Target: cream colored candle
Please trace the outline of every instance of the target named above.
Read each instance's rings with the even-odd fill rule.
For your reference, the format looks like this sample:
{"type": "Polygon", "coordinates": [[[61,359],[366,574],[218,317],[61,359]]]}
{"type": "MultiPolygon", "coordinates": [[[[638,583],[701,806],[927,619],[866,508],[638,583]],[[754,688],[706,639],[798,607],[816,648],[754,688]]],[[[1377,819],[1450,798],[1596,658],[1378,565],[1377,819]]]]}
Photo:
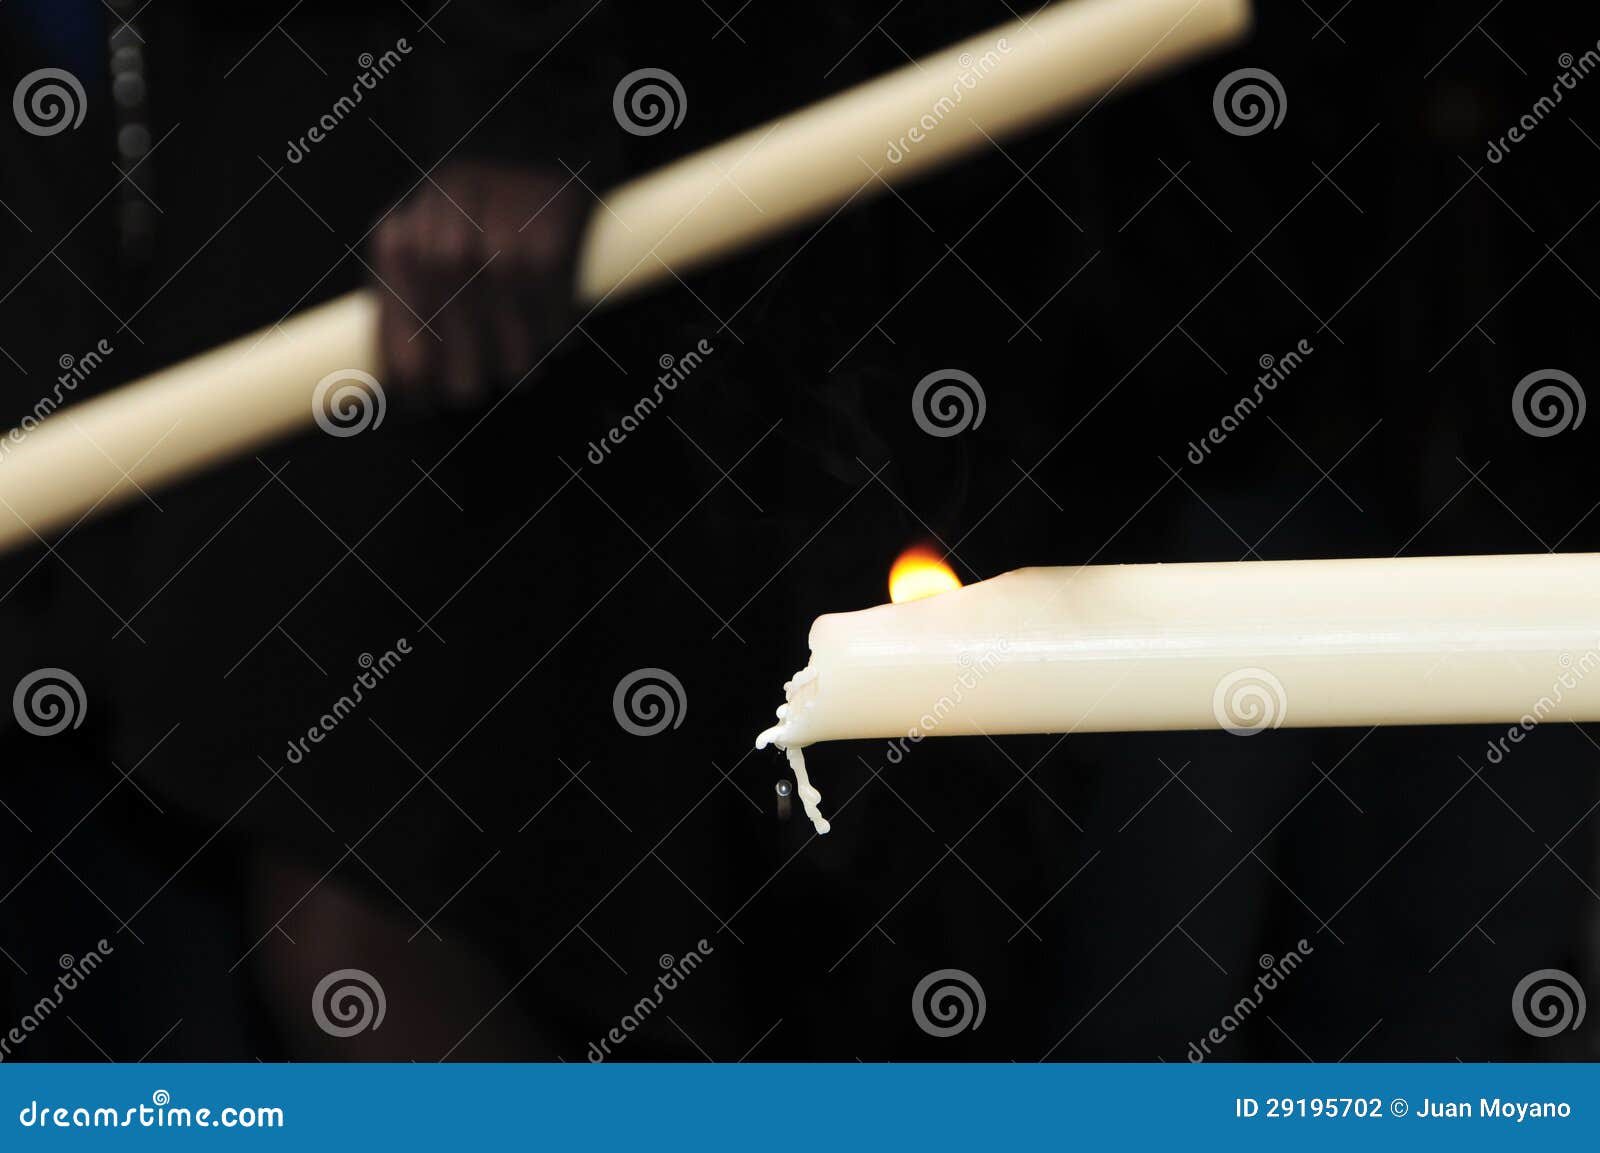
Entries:
{"type": "MultiPolygon", "coordinates": [[[[1224,728],[1245,735],[1276,727],[1600,720],[1600,554],[1537,555],[1028,568],[926,599],[819,617],[811,627],[811,661],[788,685],[778,724],[757,738],[787,749],[804,777],[800,748],[826,740],[873,738],[915,742],[927,736],[1224,728]]],[[[818,822],[816,792],[805,780],[801,796],[818,822]]]]}
{"type": "Polygon", "coordinates": [[[1240,37],[1251,22],[1250,0],[1068,0],[990,30],[868,82],[706,149],[606,194],[608,212],[596,213],[580,266],[579,294],[587,299],[632,290],[730,250],[821,214],[856,195],[880,192],[874,171],[890,184],[981,149],[1062,111],[1240,37]]]}
{"type": "Polygon", "coordinates": [[[24,426],[0,437],[0,550],[37,540],[92,513],[104,512],[171,481],[317,422],[337,433],[355,432],[381,421],[386,400],[377,381],[377,300],[365,292],[350,294],[302,313],[277,327],[248,335],[88,402],[65,407],[32,427],[24,426]]]}
{"type": "MultiPolygon", "coordinates": [[[[855,197],[983,147],[1072,106],[1236,38],[1249,25],[1249,0],[1068,0],[1008,24],[605,193],[583,239],[575,294],[585,305],[598,305],[844,204],[855,197]]],[[[377,359],[375,297],[362,291],[82,404],[0,438],[0,551],[33,541],[148,490],[311,425],[335,401],[346,410],[330,413],[340,427],[358,427],[364,403],[378,420],[383,399],[377,359]]]]}

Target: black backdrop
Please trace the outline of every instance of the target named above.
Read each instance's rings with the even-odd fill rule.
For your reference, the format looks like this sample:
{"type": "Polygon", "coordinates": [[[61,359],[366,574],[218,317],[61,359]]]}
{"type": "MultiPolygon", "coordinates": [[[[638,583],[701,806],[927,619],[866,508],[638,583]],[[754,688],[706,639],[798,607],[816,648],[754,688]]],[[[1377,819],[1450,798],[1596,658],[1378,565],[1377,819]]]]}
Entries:
{"type": "MultiPolygon", "coordinates": [[[[1546,724],[1497,765],[1479,728],[1073,736],[924,742],[894,765],[879,744],[827,746],[811,758],[835,830],[826,839],[773,813],[781,756],[751,751],[819,613],[878,603],[893,555],[921,538],[943,541],[965,580],[1036,564],[1594,549],[1593,424],[1535,438],[1513,418],[1512,389],[1541,368],[1593,381],[1599,80],[1584,78],[1497,164],[1486,153],[1600,36],[1592,19],[1565,4],[1476,9],[1267,4],[1248,43],[727,263],[588,318],[536,375],[491,409],[390,418],[357,438],[304,436],[0,562],[5,686],[44,666],[68,669],[85,685],[85,723],[55,738],[0,728],[0,985],[19,1020],[72,957],[107,939],[112,957],[12,1058],[584,1057],[702,938],[709,956],[614,1052],[624,1059],[1179,1059],[1249,991],[1263,957],[1309,944],[1306,963],[1216,1050],[1221,1059],[1546,1058],[1591,1051],[1594,1026],[1542,1040],[1519,1030],[1507,1002],[1521,977],[1543,967],[1594,977],[1596,738],[1579,726],[1546,724]],[[383,1028],[341,1040],[316,1028],[309,1001],[320,977],[342,967],[368,972],[388,999],[383,1028]],[[909,409],[916,382],[945,367],[972,373],[988,401],[983,425],[949,439],[926,436],[909,409]],[[919,1030],[909,1003],[920,978],[945,967],[970,973],[987,998],[983,1027],[940,1039],[919,1030]],[[665,668],[683,685],[682,724],[645,739],[618,726],[612,691],[637,668],[665,668]],[[1281,125],[1249,136],[1227,132],[1212,108],[1218,82],[1246,66],[1270,71],[1287,100],[1281,125]],[[650,389],[660,361],[707,340],[714,352],[600,465],[586,451],[650,389]],[[403,637],[412,651],[331,738],[292,764],[286,746],[403,637]],[[1305,362],[1198,465],[1188,453],[1276,358],[1306,341],[1305,362]]],[[[327,9],[153,0],[133,22],[148,60],[153,153],[138,169],[139,197],[119,184],[103,62],[83,65],[89,112],[79,130],[43,138],[0,126],[0,330],[8,421],[48,392],[57,361],[108,340],[115,350],[80,392],[105,388],[361,283],[367,227],[448,154],[571,166],[595,189],[1011,17],[1005,4],[878,6],[450,4],[434,18],[403,3],[327,9]],[[636,138],[611,117],[615,81],[647,65],[679,77],[689,105],[678,130],[636,138]],[[414,49],[359,109],[296,165],[284,150],[399,36],[414,49]],[[123,253],[118,213],[145,194],[158,206],[147,260],[123,253]]],[[[0,7],[5,82],[62,60],[42,4],[0,7]]],[[[119,22],[85,4],[100,37],[119,22]]]]}

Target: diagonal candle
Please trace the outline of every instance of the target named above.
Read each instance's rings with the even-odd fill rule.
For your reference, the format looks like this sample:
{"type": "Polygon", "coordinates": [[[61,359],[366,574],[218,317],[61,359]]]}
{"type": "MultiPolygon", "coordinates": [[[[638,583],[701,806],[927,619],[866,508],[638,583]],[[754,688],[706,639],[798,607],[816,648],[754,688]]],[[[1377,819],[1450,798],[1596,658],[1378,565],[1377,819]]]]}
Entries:
{"type": "Polygon", "coordinates": [[[578,274],[578,295],[585,300],[625,293],[851,201],[883,190],[877,179],[894,184],[991,145],[1062,111],[1151,77],[1195,55],[1222,47],[1244,34],[1251,20],[1251,0],[1069,0],[1042,8],[692,155],[606,194],[606,212],[593,215],[578,274]]]}
{"type": "Polygon", "coordinates": [[[820,833],[828,830],[800,750],[822,740],[880,738],[914,742],[930,736],[1222,728],[1246,735],[1277,727],[1600,720],[1600,634],[1600,553],[1543,555],[1245,562],[1022,569],[926,599],[819,617],[810,629],[810,662],[787,685],[778,723],[756,738],[787,750],[806,810],[820,833]]]}
{"type": "MultiPolygon", "coordinates": [[[[580,303],[597,307],[757,241],[1026,130],[1051,116],[1144,79],[1243,36],[1251,19],[1250,0],[1070,0],[1044,8],[609,190],[583,236],[575,294],[580,303]]],[[[322,402],[329,395],[380,404],[376,297],[359,290],[255,334],[0,436],[0,551],[39,539],[80,519],[332,416],[322,402]]]]}

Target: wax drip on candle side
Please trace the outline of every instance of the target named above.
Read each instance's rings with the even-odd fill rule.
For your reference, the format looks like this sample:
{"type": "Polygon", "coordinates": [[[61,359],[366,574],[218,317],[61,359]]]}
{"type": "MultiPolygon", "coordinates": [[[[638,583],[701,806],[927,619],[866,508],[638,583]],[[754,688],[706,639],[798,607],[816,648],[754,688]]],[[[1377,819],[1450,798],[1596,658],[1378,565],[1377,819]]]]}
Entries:
{"type": "Polygon", "coordinates": [[[818,671],[809,666],[796,674],[792,680],[784,684],[786,702],[775,710],[779,723],[761,732],[756,738],[755,747],[762,750],[770,743],[784,750],[789,764],[795,774],[797,789],[805,814],[812,822],[818,835],[828,833],[832,826],[820,813],[821,792],[810,783],[803,754],[804,742],[797,739],[797,732],[791,712],[792,706],[798,705],[803,709],[809,707],[809,701],[796,701],[797,691],[814,682],[818,671]]]}
{"type": "Polygon", "coordinates": [[[797,783],[797,791],[801,798],[804,811],[811,820],[818,834],[827,834],[831,827],[830,822],[821,815],[819,807],[822,795],[819,790],[812,786],[807,773],[803,752],[800,748],[786,748],[785,753],[788,761],[795,774],[797,783]]]}

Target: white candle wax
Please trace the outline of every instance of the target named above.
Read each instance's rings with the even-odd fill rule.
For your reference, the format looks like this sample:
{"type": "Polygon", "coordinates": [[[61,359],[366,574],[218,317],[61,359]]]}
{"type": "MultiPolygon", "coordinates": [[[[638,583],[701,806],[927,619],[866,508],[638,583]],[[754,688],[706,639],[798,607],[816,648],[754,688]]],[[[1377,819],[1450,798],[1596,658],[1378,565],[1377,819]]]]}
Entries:
{"type": "Polygon", "coordinates": [[[1027,18],[1001,25],[681,160],[606,194],[606,211],[594,213],[578,271],[580,298],[625,294],[757,239],[821,215],[849,199],[882,191],[873,174],[892,184],[979,150],[1052,116],[1236,40],[1250,27],[1250,0],[1070,0],[1031,11],[1027,18]]]}
{"type": "Polygon", "coordinates": [[[1600,718],[1600,643],[1600,554],[1538,555],[1027,568],[926,599],[819,617],[810,631],[811,661],[789,684],[778,722],[756,740],[786,748],[799,773],[807,814],[826,832],[798,750],[823,740],[961,735],[1224,728],[1243,733],[1275,727],[1478,723],[1600,718]]]}
{"type": "MultiPolygon", "coordinates": [[[[580,252],[576,291],[580,304],[598,306],[848,203],[1021,132],[1057,113],[1131,85],[1242,36],[1250,24],[1250,0],[1069,0],[994,29],[610,190],[588,224],[580,252]]],[[[318,381],[337,371],[378,377],[378,299],[363,290],[39,421],[46,407],[0,441],[0,551],[41,538],[90,514],[311,425],[318,381]]]]}

